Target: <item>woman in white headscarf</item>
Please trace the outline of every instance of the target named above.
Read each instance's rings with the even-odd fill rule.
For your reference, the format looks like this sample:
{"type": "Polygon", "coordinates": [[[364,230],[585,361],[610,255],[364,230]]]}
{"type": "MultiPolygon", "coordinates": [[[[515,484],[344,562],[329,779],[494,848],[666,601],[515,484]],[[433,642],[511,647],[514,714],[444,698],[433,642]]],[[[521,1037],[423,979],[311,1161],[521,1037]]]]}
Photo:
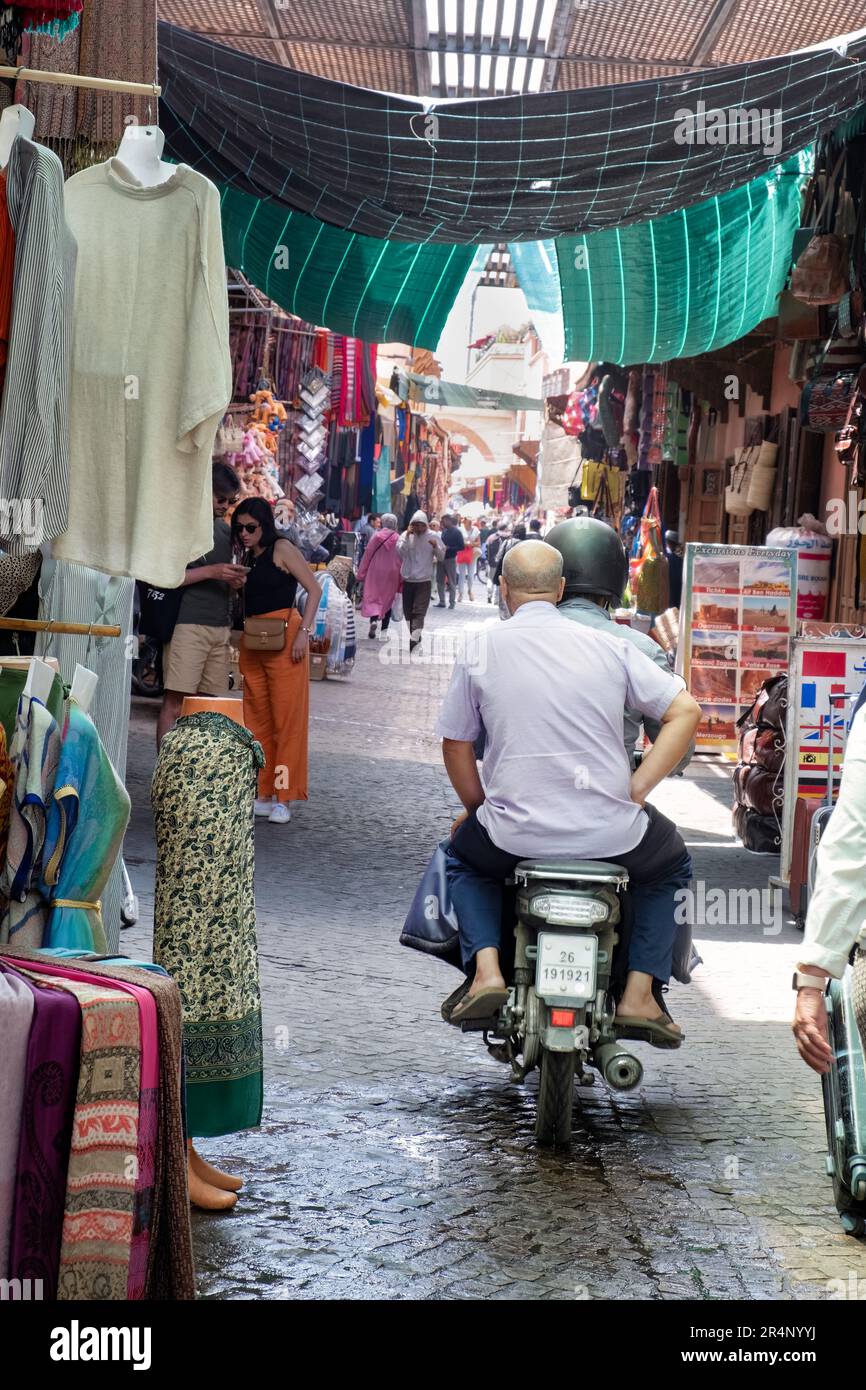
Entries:
{"type": "Polygon", "coordinates": [[[398,521],[394,514],[386,513],[381,518],[382,524],[381,529],[374,532],[367,544],[357,576],[359,583],[363,583],[362,614],[370,619],[369,638],[375,639],[377,635],[377,624],[381,619],[381,630],[384,635],[389,626],[394,599],[401,586],[401,566],[402,560],[397,548],[398,538],[398,521]]]}

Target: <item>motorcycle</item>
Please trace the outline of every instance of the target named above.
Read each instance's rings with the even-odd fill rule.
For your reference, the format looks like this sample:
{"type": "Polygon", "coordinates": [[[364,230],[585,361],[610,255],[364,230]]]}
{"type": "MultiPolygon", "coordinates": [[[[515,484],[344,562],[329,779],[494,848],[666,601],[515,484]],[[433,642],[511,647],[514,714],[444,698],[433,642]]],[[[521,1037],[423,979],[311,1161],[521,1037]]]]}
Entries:
{"type": "Polygon", "coordinates": [[[462,1021],[462,1032],[481,1031],[494,1058],[511,1064],[513,1078],[520,1083],[536,1066],[540,1069],[535,1132],[539,1145],[567,1145],[571,1138],[575,1084],[592,1085],[596,1077],[585,1068],[595,1068],[614,1091],[630,1091],[640,1083],[643,1073],[642,1063],[619,1043],[614,1030],[615,1002],[612,990],[615,949],[622,938],[626,916],[627,871],[616,864],[598,861],[552,862],[528,859],[515,867],[516,909],[514,968],[508,999],[494,1018],[462,1021]]]}
{"type": "Polygon", "coordinates": [[[830,1071],[822,1076],[828,1151],[826,1162],[827,1172],[832,1180],[835,1204],[845,1233],[858,1237],[866,1234],[866,1062],[855,1014],[852,993],[853,972],[849,966],[841,980],[830,980],[825,996],[829,1042],[835,1058],[830,1071]]]}

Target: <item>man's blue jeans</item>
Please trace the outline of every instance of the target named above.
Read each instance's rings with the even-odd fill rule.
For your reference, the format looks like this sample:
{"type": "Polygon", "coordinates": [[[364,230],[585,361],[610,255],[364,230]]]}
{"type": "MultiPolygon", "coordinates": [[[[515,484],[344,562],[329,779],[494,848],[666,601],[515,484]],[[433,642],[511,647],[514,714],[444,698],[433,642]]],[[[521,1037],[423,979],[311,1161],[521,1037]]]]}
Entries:
{"type": "MultiPolygon", "coordinates": [[[[666,984],[670,978],[672,955],[678,927],[676,917],[677,891],[689,887],[692,868],[691,859],[676,826],[653,807],[646,807],[650,822],[639,846],[625,853],[611,853],[610,859],[628,871],[633,910],[633,924],[628,961],[628,970],[641,971],[666,984]]],[[[501,950],[503,885],[522,858],[498,849],[473,813],[459,827],[448,849],[447,877],[452,900],[457,915],[464,968],[470,973],[476,952],[490,946],[501,950]]]]}

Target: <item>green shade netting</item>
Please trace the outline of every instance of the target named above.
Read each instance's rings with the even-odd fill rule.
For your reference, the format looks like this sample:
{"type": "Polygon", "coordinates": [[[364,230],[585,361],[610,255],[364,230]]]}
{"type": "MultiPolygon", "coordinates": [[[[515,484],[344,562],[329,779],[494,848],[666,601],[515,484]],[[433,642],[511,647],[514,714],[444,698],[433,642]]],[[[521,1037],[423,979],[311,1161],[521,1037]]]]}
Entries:
{"type": "Polygon", "coordinates": [[[463,384],[444,381],[436,377],[410,372],[400,371],[400,393],[402,398],[433,406],[437,405],[455,408],[485,409],[522,411],[542,411],[543,399],[489,390],[483,390],[463,384]]]}
{"type": "Polygon", "coordinates": [[[401,341],[432,350],[436,348],[446,319],[476,253],[472,246],[391,242],[341,230],[272,202],[265,202],[226,186],[220,188],[226,263],[245,273],[261,292],[290,313],[335,332],[373,342],[401,341]]]}
{"type": "Polygon", "coordinates": [[[800,192],[806,166],[805,152],[747,185],[653,221],[579,236],[559,237],[556,242],[565,326],[565,359],[573,361],[605,360],[618,363],[659,362],[703,353],[736,340],[777,311],[777,299],[789,271],[793,236],[800,217],[800,192]]]}

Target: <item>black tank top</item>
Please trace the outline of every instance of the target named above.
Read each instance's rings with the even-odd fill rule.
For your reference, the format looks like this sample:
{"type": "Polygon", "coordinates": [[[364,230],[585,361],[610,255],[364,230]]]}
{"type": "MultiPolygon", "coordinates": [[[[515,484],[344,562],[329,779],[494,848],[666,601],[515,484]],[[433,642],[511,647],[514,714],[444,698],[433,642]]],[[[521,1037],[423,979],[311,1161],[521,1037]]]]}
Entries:
{"type": "Polygon", "coordinates": [[[243,592],[244,614],[249,617],[284,609],[290,609],[294,606],[297,590],[297,580],[275,564],[273,556],[275,542],[253,560],[243,592]]]}

